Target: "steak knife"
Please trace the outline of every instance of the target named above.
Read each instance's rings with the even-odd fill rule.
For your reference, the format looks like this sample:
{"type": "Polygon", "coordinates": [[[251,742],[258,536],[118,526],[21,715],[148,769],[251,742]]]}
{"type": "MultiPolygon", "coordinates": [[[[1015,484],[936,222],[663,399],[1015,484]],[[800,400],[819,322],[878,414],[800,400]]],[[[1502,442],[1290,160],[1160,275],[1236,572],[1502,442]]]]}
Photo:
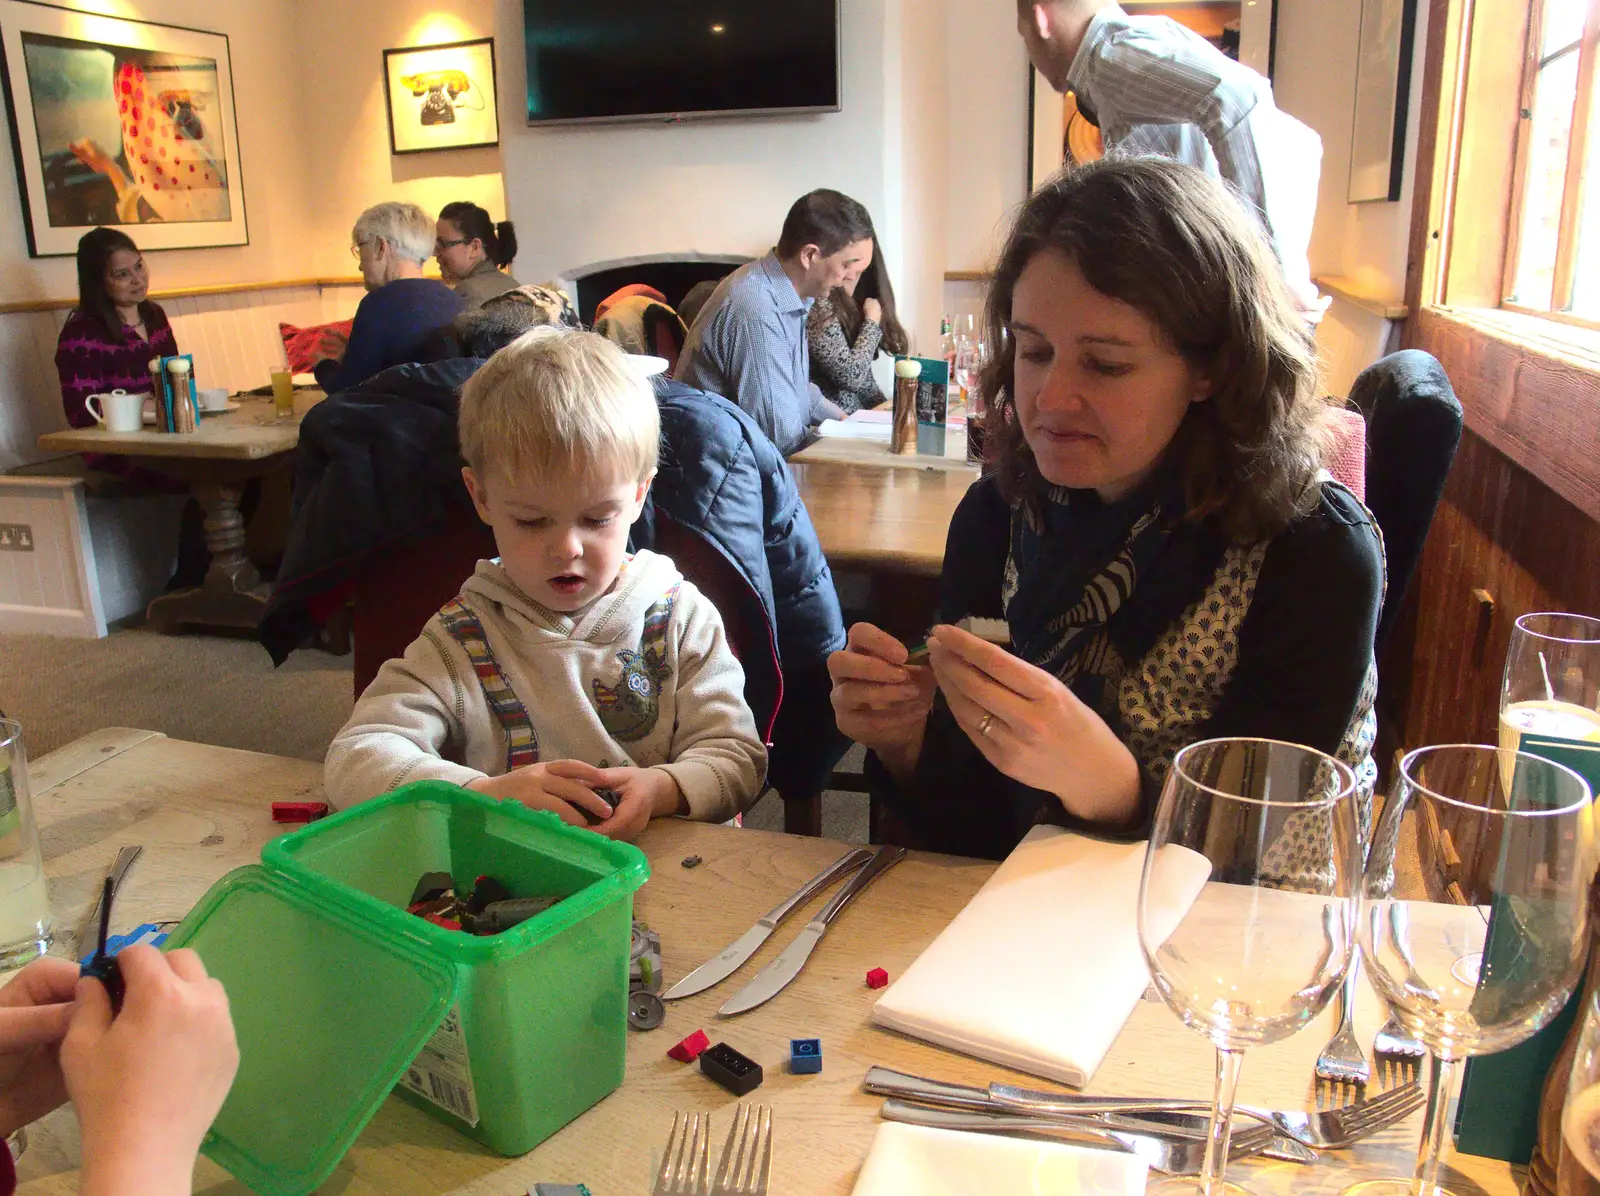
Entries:
{"type": "Polygon", "coordinates": [[[871,882],[908,855],[906,848],[886,845],[879,848],[871,859],[784,951],[751,980],[745,987],[718,1010],[718,1017],[729,1017],[751,1010],[771,999],[797,976],[834,918],[871,882]]]}
{"type": "Polygon", "coordinates": [[[862,868],[873,857],[865,849],[855,849],[847,853],[806,883],[796,892],[761,918],[743,935],[717,955],[687,975],[661,997],[665,1000],[673,1000],[693,995],[717,984],[742,966],[788,916],[822,890],[845,874],[862,868]]]}

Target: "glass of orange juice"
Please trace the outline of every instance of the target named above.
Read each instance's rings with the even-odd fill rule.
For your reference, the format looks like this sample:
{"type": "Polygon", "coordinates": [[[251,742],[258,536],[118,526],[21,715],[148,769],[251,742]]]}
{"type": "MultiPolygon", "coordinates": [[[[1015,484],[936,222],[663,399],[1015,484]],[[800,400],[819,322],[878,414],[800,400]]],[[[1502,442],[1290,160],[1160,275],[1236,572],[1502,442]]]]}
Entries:
{"type": "Polygon", "coordinates": [[[271,370],[271,381],[276,415],[278,419],[289,419],[295,415],[295,402],[292,373],[286,368],[271,370]]]}

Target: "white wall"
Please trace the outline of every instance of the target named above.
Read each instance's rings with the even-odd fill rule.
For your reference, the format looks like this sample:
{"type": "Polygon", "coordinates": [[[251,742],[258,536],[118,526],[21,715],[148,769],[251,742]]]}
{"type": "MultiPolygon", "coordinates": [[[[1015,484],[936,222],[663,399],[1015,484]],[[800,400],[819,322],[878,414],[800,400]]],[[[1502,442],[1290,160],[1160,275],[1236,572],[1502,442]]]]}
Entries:
{"type": "MultiPolygon", "coordinates": [[[[429,0],[302,0],[294,5],[296,45],[303,51],[298,73],[308,127],[315,131],[308,139],[302,190],[310,221],[300,234],[316,276],[338,276],[355,272],[348,252],[351,227],[363,208],[384,200],[414,202],[433,215],[448,202],[465,199],[486,208],[496,220],[504,218],[505,205],[499,151],[493,147],[395,156],[391,153],[382,74],[384,49],[468,40],[495,35],[495,0],[457,0],[446,8],[429,0]]],[[[501,96],[507,93],[513,68],[520,87],[520,48],[515,69],[505,59],[510,47],[502,36],[495,45],[501,96]]],[[[502,98],[501,123],[520,123],[521,104],[507,106],[502,98]]]]}
{"type": "Polygon", "coordinates": [[[842,5],[843,111],[824,115],[657,124],[529,128],[525,119],[522,5],[514,0],[499,0],[496,51],[502,55],[500,98],[503,161],[508,207],[524,245],[516,273],[529,282],[561,275],[577,266],[635,256],[690,252],[759,255],[775,244],[786,212],[797,197],[820,186],[839,189],[868,206],[887,246],[899,244],[899,214],[885,209],[885,9],[894,0],[850,0],[842,5]]]}
{"type": "Polygon", "coordinates": [[[1002,0],[946,0],[947,72],[949,138],[946,216],[948,230],[945,269],[955,271],[984,270],[997,256],[1014,212],[1024,198],[1029,144],[1027,121],[1027,82],[1029,73],[1026,52],[1016,28],[1015,5],[1002,0]]]}
{"type": "MultiPolygon", "coordinates": [[[[250,245],[239,247],[156,252],[150,255],[152,286],[156,289],[290,278],[306,275],[309,264],[304,235],[305,215],[310,205],[305,169],[306,149],[311,140],[300,107],[301,52],[294,39],[295,0],[62,0],[65,6],[112,15],[188,26],[229,35],[250,245]]],[[[0,257],[8,266],[0,275],[0,303],[66,298],[76,295],[75,269],[72,257],[29,259],[11,141],[0,137],[0,257]]],[[[0,380],[0,410],[11,401],[9,384],[0,380]]]]}

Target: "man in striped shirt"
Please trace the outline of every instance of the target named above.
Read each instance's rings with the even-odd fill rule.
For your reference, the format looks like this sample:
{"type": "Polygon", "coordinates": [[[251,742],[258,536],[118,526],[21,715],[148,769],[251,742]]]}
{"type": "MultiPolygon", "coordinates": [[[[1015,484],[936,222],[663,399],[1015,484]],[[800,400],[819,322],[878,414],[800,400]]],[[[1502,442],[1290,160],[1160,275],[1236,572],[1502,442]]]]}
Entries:
{"type": "Polygon", "coordinates": [[[810,428],[825,418],[843,419],[845,414],[810,381],[810,360],[805,327],[810,304],[840,286],[850,289],[873,258],[873,233],[870,218],[863,205],[835,190],[817,190],[796,201],[787,216],[777,246],[761,258],[744,265],[723,280],[696,317],[679,360],[676,380],[729,399],[750,415],[785,456],[802,447],[810,428]]]}
{"type": "Polygon", "coordinates": [[[1108,151],[1163,156],[1187,163],[1225,181],[1264,227],[1272,241],[1292,293],[1310,322],[1318,321],[1328,305],[1311,280],[1307,256],[1321,164],[1321,140],[1314,131],[1276,108],[1268,80],[1224,54],[1191,30],[1166,17],[1128,15],[1112,0],[1018,0],[1018,25],[1033,64],[1058,92],[1075,94],[1079,109],[1099,127],[1108,151]]]}

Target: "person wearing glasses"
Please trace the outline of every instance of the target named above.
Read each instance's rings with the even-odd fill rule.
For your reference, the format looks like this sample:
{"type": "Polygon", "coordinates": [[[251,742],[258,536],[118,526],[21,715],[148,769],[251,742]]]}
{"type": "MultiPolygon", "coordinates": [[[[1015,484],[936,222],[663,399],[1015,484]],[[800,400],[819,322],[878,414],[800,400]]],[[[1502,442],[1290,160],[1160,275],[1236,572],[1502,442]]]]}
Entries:
{"type": "Polygon", "coordinates": [[[325,344],[313,371],[321,388],[330,395],[350,388],[391,366],[420,360],[427,340],[466,306],[466,302],[441,281],[423,278],[423,265],[435,250],[435,223],[415,204],[391,202],[376,205],[363,212],[353,226],[351,251],[359,263],[367,294],[358,306],[348,341],[341,355],[334,356],[335,345],[325,344]]]}
{"type": "Polygon", "coordinates": [[[480,307],[489,299],[517,288],[521,284],[507,271],[517,253],[517,243],[513,224],[509,221],[495,223],[485,209],[470,202],[461,201],[448,204],[441,211],[436,227],[435,253],[443,277],[470,309],[480,307]]]}

